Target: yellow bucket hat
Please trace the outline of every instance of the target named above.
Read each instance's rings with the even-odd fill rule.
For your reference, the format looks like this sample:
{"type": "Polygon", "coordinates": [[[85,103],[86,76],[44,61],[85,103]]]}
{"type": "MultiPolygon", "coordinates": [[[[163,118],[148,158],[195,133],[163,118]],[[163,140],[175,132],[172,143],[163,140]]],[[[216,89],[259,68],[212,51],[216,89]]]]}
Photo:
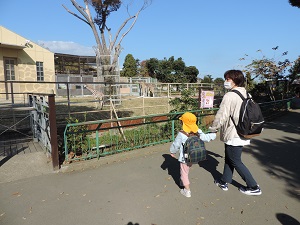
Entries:
{"type": "Polygon", "coordinates": [[[197,133],[199,128],[198,127],[196,124],[197,119],[195,115],[189,112],[184,113],[179,119],[183,122],[182,128],[185,132],[190,133],[191,131],[195,133],[197,133]]]}

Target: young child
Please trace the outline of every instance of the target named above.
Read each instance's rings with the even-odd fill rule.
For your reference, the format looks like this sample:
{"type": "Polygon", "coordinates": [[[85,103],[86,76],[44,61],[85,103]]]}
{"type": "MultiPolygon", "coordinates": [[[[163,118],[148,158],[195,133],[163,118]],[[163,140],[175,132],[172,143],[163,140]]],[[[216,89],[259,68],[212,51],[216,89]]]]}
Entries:
{"type": "MultiPolygon", "coordinates": [[[[185,189],[181,189],[180,192],[183,195],[187,197],[191,197],[190,184],[188,175],[189,173],[190,168],[193,164],[187,164],[184,159],[183,152],[183,145],[186,141],[188,137],[183,133],[179,132],[176,137],[170,148],[170,152],[172,157],[175,157],[176,151],[180,151],[178,160],[180,163],[180,176],[181,182],[185,189]]],[[[199,133],[200,139],[205,142],[208,142],[215,139],[217,134],[213,133],[204,134],[201,129],[199,129],[196,123],[197,119],[195,115],[189,112],[185,112],[179,119],[181,120],[182,124],[182,130],[186,132],[187,133],[199,133]]]]}

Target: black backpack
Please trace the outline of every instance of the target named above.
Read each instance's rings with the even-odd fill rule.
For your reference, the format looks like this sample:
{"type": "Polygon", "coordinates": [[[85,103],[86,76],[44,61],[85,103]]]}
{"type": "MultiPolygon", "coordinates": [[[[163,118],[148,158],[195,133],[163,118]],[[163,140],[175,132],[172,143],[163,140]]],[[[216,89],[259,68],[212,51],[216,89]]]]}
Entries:
{"type": "Polygon", "coordinates": [[[185,134],[188,138],[184,144],[182,144],[183,146],[183,156],[186,163],[196,164],[201,161],[206,160],[207,152],[205,148],[204,142],[201,140],[198,133],[187,133],[184,131],[180,131],[184,134],[185,134]]]}
{"type": "Polygon", "coordinates": [[[232,90],[232,92],[234,92],[239,95],[242,99],[243,100],[240,111],[238,124],[235,123],[232,117],[233,116],[230,116],[236,128],[238,134],[242,137],[248,139],[260,135],[263,129],[264,121],[264,119],[261,110],[259,106],[252,98],[249,94],[250,93],[246,92],[247,96],[247,98],[243,97],[243,96],[240,92],[236,90],[232,90]]]}

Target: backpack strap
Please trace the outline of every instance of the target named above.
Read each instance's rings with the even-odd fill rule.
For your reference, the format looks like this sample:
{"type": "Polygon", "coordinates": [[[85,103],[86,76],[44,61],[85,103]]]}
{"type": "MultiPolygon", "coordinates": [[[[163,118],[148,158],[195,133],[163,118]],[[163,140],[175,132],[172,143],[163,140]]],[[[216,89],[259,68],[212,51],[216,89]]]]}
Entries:
{"type": "Polygon", "coordinates": [[[198,132],[196,133],[190,132],[192,133],[188,133],[183,130],[181,130],[179,131],[188,137],[192,136],[190,135],[198,136],[199,138],[199,133],[198,132]]]}
{"type": "Polygon", "coordinates": [[[187,136],[188,138],[190,134],[184,131],[185,130],[180,130],[180,132],[187,136]]]}
{"type": "MultiPolygon", "coordinates": [[[[242,100],[244,101],[246,98],[237,90],[230,90],[233,92],[239,95],[242,100]]],[[[235,127],[237,127],[237,125],[234,120],[231,114],[230,117],[235,127]]],[[[248,92],[246,91],[247,98],[249,98],[250,97],[248,92]]]]}
{"type": "MultiPolygon", "coordinates": [[[[231,91],[239,95],[244,102],[245,98],[238,90],[237,90],[233,90],[231,91]]],[[[248,92],[246,90],[246,96],[249,98],[250,97],[248,92]]]]}

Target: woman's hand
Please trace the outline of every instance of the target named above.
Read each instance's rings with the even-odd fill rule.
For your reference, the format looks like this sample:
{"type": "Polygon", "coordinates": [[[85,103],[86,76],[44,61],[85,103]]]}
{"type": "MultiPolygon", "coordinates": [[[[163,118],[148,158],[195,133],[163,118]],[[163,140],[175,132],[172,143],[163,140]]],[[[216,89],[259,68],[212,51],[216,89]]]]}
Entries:
{"type": "Polygon", "coordinates": [[[215,127],[210,127],[208,128],[209,132],[213,133],[217,133],[218,131],[219,130],[215,127]]]}

